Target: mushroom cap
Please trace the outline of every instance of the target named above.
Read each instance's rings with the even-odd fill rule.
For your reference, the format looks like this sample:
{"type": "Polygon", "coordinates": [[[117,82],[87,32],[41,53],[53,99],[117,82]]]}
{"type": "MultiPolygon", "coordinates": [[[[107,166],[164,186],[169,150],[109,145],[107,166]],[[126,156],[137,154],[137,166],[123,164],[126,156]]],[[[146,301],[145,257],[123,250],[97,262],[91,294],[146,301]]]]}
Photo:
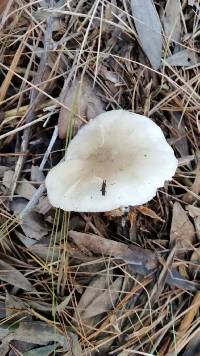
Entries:
{"type": "Polygon", "coordinates": [[[65,156],[65,160],[50,170],[46,179],[46,184],[48,197],[52,205],[67,211],[92,212],[98,212],[109,211],[121,207],[144,204],[155,196],[157,188],[163,186],[165,181],[171,179],[176,170],[178,161],[175,157],[172,149],[167,142],[161,129],[150,119],[144,116],[129,112],[125,110],[114,110],[100,114],[80,129],[77,134],[71,141],[67,149],[65,156]]]}

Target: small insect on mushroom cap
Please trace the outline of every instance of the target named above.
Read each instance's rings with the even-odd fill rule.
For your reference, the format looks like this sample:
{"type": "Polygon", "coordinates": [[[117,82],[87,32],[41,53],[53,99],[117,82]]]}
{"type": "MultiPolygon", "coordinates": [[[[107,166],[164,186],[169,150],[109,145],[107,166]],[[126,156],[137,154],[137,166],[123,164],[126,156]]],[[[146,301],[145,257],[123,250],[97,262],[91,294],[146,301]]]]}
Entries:
{"type": "Polygon", "coordinates": [[[103,196],[105,196],[106,192],[106,180],[103,180],[101,190],[103,196]]]}
{"type": "Polygon", "coordinates": [[[94,119],[80,129],[77,134],[71,141],[67,149],[65,156],[65,161],[54,167],[48,174],[46,180],[47,194],[52,205],[68,211],[95,212],[108,211],[130,205],[140,205],[147,202],[155,196],[157,188],[162,187],[165,181],[171,179],[175,172],[177,167],[177,160],[172,149],[167,142],[161,129],[149,118],[123,110],[113,110],[99,115],[94,119]]]}

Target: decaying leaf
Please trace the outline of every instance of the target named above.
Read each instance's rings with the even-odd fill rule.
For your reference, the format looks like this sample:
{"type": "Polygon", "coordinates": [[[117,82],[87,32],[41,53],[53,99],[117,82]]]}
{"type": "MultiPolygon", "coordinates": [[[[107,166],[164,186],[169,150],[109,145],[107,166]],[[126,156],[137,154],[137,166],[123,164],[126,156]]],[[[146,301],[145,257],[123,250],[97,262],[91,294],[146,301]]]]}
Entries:
{"type": "Polygon", "coordinates": [[[191,304],[192,308],[188,310],[181,322],[180,327],[179,325],[178,333],[182,334],[183,335],[187,332],[191,325],[195,317],[198,316],[199,312],[200,300],[200,291],[198,291],[194,297],[191,304]]]}
{"type": "Polygon", "coordinates": [[[192,281],[185,278],[174,268],[172,268],[172,270],[168,272],[166,279],[166,283],[170,285],[172,287],[176,287],[181,289],[186,290],[193,292],[195,292],[199,287],[198,283],[192,281]]]}
{"type": "Polygon", "coordinates": [[[28,237],[20,232],[16,230],[15,233],[15,234],[20,241],[28,248],[29,248],[35,244],[37,242],[33,239],[28,237]]]}
{"type": "Polygon", "coordinates": [[[118,277],[115,281],[109,284],[105,291],[98,291],[98,296],[95,297],[87,307],[82,315],[83,319],[91,318],[92,317],[101,314],[110,310],[115,306],[116,301],[119,297],[120,292],[123,280],[122,277],[118,277]]]}
{"type": "Polygon", "coordinates": [[[182,113],[180,112],[176,112],[174,113],[170,113],[171,115],[171,124],[174,129],[172,135],[173,133],[174,141],[174,146],[179,153],[181,157],[186,157],[189,155],[189,151],[188,142],[186,135],[185,120],[183,116],[182,118],[182,113]]]}
{"type": "Polygon", "coordinates": [[[80,316],[82,318],[85,312],[92,302],[96,300],[96,299],[103,290],[106,290],[107,285],[108,287],[108,282],[105,275],[101,276],[94,277],[85,290],[85,291],[82,295],[77,307],[77,310],[75,311],[75,315],[77,311],[80,316]]]}
{"type": "Polygon", "coordinates": [[[167,37],[166,42],[173,40],[177,42],[180,40],[182,28],[181,23],[181,7],[180,0],[168,0],[166,6],[165,5],[164,15],[162,19],[164,30],[167,37]]]}
{"type": "Polygon", "coordinates": [[[11,170],[6,166],[0,165],[0,178],[3,178],[6,171],[11,170]]]}
{"type": "Polygon", "coordinates": [[[62,302],[55,307],[55,311],[59,313],[60,313],[66,308],[70,301],[72,297],[73,292],[70,293],[70,294],[66,296],[62,302]]]}
{"type": "Polygon", "coordinates": [[[33,289],[32,285],[31,284],[25,276],[19,271],[12,266],[2,260],[0,260],[0,280],[2,280],[24,290],[28,291],[32,291],[33,289]]]}
{"type": "Polygon", "coordinates": [[[72,356],[80,356],[82,353],[82,348],[78,339],[78,336],[75,334],[70,332],[71,342],[72,346],[71,344],[71,350],[72,356]]]}
{"type": "Polygon", "coordinates": [[[48,197],[44,196],[42,196],[39,200],[39,201],[36,206],[35,209],[39,214],[45,215],[52,207],[48,199],[48,197]]]}
{"type": "Polygon", "coordinates": [[[188,343],[186,348],[182,355],[183,356],[199,356],[200,344],[200,333],[199,329],[197,329],[194,336],[192,337],[188,343]]]}
{"type": "Polygon", "coordinates": [[[10,347],[9,343],[4,343],[6,344],[1,344],[0,347],[0,354],[1,356],[5,356],[8,355],[9,349],[10,351],[10,347]]]}
{"type": "Polygon", "coordinates": [[[72,115],[73,117],[78,114],[81,117],[85,117],[89,120],[92,119],[104,111],[105,106],[100,98],[100,91],[95,85],[93,88],[93,82],[87,77],[82,78],[84,79],[76,78],[72,84],[64,85],[61,95],[61,100],[72,112],[72,114],[66,109],[62,107],[61,108],[58,121],[59,137],[62,139],[66,138],[67,132],[71,125],[77,130],[83,122],[79,118],[72,119],[72,115]]]}
{"type": "Polygon", "coordinates": [[[6,317],[6,306],[4,301],[0,301],[0,319],[2,319],[6,317]]]}
{"type": "Polygon", "coordinates": [[[196,236],[197,234],[198,241],[200,241],[200,208],[196,207],[192,205],[188,205],[186,209],[188,210],[189,214],[193,219],[196,231],[196,236]]]}
{"type": "Polygon", "coordinates": [[[16,313],[19,312],[26,311],[27,309],[27,305],[19,298],[15,296],[11,295],[8,292],[6,295],[5,306],[6,304],[6,315],[7,317],[12,316],[16,313]]]}
{"type": "MultiPolygon", "coordinates": [[[[19,196],[28,200],[30,200],[33,195],[36,191],[36,189],[28,180],[24,179],[23,178],[17,186],[16,191],[16,192],[19,196]]],[[[9,170],[5,172],[3,180],[3,184],[6,188],[10,189],[11,187],[12,181],[14,174],[14,172],[10,170],[9,170]]]]}
{"type": "MultiPolygon", "coordinates": [[[[33,12],[34,16],[38,22],[43,21],[48,19],[49,15],[48,9],[47,6],[48,3],[45,1],[40,1],[40,6],[37,10],[33,12]]],[[[52,22],[52,30],[55,31],[62,31],[62,27],[64,31],[64,24],[62,24],[62,20],[65,16],[64,13],[61,12],[61,13],[55,11],[54,13],[53,11],[52,22]]],[[[64,5],[64,2],[61,0],[54,3],[53,2],[53,7],[56,9],[60,9],[58,8],[64,5]]]]}
{"type": "Polygon", "coordinates": [[[23,356],[48,356],[53,354],[59,345],[55,343],[54,344],[46,346],[35,348],[31,350],[24,352],[23,351],[23,356]]]}
{"type": "Polygon", "coordinates": [[[34,349],[24,352],[23,351],[23,356],[48,356],[53,354],[59,345],[55,343],[54,344],[46,346],[34,348],[34,349]]]}
{"type": "Polygon", "coordinates": [[[184,49],[168,57],[165,61],[168,64],[172,66],[178,66],[187,67],[191,66],[196,65],[200,62],[199,61],[197,54],[193,51],[188,49],[184,49]]]}
{"type": "Polygon", "coordinates": [[[67,337],[63,335],[56,329],[52,326],[49,325],[44,322],[36,321],[29,321],[25,322],[20,322],[18,328],[13,331],[9,329],[5,329],[5,335],[2,340],[4,344],[13,340],[27,341],[27,340],[31,343],[41,345],[46,345],[50,342],[58,342],[66,351],[69,347],[69,345],[67,337]]]}
{"type": "Polygon", "coordinates": [[[188,216],[186,212],[178,202],[175,202],[173,208],[173,212],[171,228],[170,235],[170,240],[172,244],[176,243],[177,244],[177,248],[181,248],[184,249],[184,252],[187,252],[188,248],[191,247],[192,242],[194,241],[195,233],[194,227],[190,220],[189,220],[188,216]]]}
{"type": "Polygon", "coordinates": [[[25,300],[25,302],[26,304],[35,309],[42,312],[52,312],[52,304],[45,303],[45,302],[41,300],[37,302],[38,301],[30,299],[30,297],[25,300]]]}
{"type": "Polygon", "coordinates": [[[191,265],[189,265],[189,269],[192,275],[196,277],[198,274],[199,276],[200,270],[200,247],[196,248],[195,249],[191,256],[191,265]]]}
{"type": "Polygon", "coordinates": [[[141,45],[143,50],[147,56],[151,64],[154,69],[158,69],[161,62],[162,46],[161,23],[157,12],[152,0],[131,0],[132,13],[133,13],[135,25],[141,45]]]}
{"type": "Polygon", "coordinates": [[[118,277],[114,282],[111,275],[107,276],[105,272],[105,275],[101,275],[94,277],[90,283],[85,290],[79,302],[74,314],[74,318],[81,321],[84,326],[85,333],[90,332],[91,328],[96,325],[100,319],[101,314],[112,310],[119,296],[123,281],[122,277],[118,277]]]}
{"type": "MultiPolygon", "coordinates": [[[[41,216],[37,212],[33,211],[29,211],[31,212],[26,213],[23,218],[20,219],[20,224],[23,230],[26,237],[31,238],[29,239],[39,240],[45,236],[48,232],[48,230],[44,221],[41,216]]],[[[22,211],[25,206],[26,206],[27,202],[25,199],[23,199],[17,198],[19,199],[14,199],[11,204],[11,208],[14,212],[16,216],[22,211]]]]}
{"type": "Polygon", "coordinates": [[[29,250],[35,255],[40,257],[41,258],[45,261],[58,261],[58,260],[60,256],[60,247],[58,246],[50,246],[37,243],[39,244],[35,244],[32,246],[30,246],[29,250]]]}
{"type": "Polygon", "coordinates": [[[105,66],[101,65],[99,69],[100,74],[105,77],[105,79],[115,84],[120,83],[120,78],[118,73],[112,71],[107,69],[105,66]]]}
{"type": "Polygon", "coordinates": [[[137,246],[130,247],[125,244],[108,239],[92,234],[87,234],[74,231],[69,231],[69,236],[73,241],[77,245],[82,249],[86,249],[96,254],[113,257],[124,260],[126,263],[131,264],[134,269],[139,273],[144,274],[150,272],[156,268],[158,264],[158,261],[154,253],[149,250],[144,249],[137,246]]]}
{"type": "MultiPolygon", "coordinates": [[[[197,196],[200,192],[200,162],[198,162],[196,172],[196,174],[194,182],[190,188],[190,191],[196,194],[197,196]]],[[[188,192],[184,194],[183,199],[186,203],[191,204],[196,200],[195,196],[188,192]]]]}

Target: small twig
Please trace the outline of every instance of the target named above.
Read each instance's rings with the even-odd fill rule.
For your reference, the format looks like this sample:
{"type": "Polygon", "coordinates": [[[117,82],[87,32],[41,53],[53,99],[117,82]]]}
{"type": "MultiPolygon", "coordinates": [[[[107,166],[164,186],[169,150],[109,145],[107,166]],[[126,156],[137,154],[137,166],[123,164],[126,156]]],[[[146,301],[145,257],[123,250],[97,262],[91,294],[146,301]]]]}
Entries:
{"type": "MultiPolygon", "coordinates": [[[[176,252],[176,247],[175,245],[169,254],[165,264],[160,274],[157,282],[154,286],[151,293],[150,298],[151,305],[153,308],[153,304],[158,300],[160,294],[161,294],[165,284],[165,280],[167,279],[167,275],[170,267],[172,264],[174,258],[175,250],[176,252]]],[[[139,317],[142,317],[147,309],[149,304],[149,301],[148,301],[145,306],[142,315],[139,317]]]]}
{"type": "MultiPolygon", "coordinates": [[[[49,15],[47,21],[47,26],[45,34],[44,43],[44,53],[40,62],[34,83],[35,84],[39,84],[40,82],[46,67],[48,63],[48,52],[51,48],[52,28],[52,22],[51,15],[49,15]]],[[[28,124],[32,122],[35,116],[35,109],[37,106],[41,97],[41,94],[36,91],[38,90],[33,89],[31,93],[30,103],[31,107],[31,109],[28,114],[26,120],[26,124],[28,124]]],[[[25,156],[23,155],[18,158],[16,165],[15,171],[12,182],[12,188],[10,194],[10,199],[12,200],[21,171],[25,162],[25,156]]],[[[31,127],[29,127],[24,130],[24,132],[21,145],[21,151],[22,153],[26,152],[31,134],[31,127]]],[[[53,3],[52,0],[50,0],[49,3],[49,9],[53,3]]]]}
{"type": "Polygon", "coordinates": [[[53,134],[49,144],[43,158],[41,163],[39,167],[40,170],[43,170],[47,160],[51,152],[53,146],[58,136],[58,126],[55,126],[53,134]]]}
{"type": "MultiPolygon", "coordinates": [[[[28,203],[24,208],[16,217],[16,218],[20,220],[35,207],[41,197],[46,190],[45,183],[42,183],[38,189],[35,192],[28,203]]],[[[47,160],[49,155],[58,135],[58,130],[57,125],[54,130],[53,134],[48,147],[46,151],[43,159],[40,166],[40,170],[42,171],[47,160]]]]}
{"type": "Polygon", "coordinates": [[[36,191],[29,202],[28,203],[20,213],[19,216],[20,219],[24,217],[27,213],[31,211],[35,205],[36,205],[40,198],[43,194],[45,192],[46,188],[44,183],[42,183],[38,189],[36,191]]]}
{"type": "MultiPolygon", "coordinates": [[[[24,217],[27,213],[31,211],[34,206],[35,208],[35,206],[45,191],[46,190],[45,183],[42,183],[40,186],[33,195],[31,199],[22,211],[20,212],[19,217],[20,218],[24,217]]],[[[58,136],[58,128],[59,127],[55,126],[53,134],[49,144],[43,158],[39,168],[41,171],[43,170],[47,160],[50,154],[54,144],[58,136]]]]}

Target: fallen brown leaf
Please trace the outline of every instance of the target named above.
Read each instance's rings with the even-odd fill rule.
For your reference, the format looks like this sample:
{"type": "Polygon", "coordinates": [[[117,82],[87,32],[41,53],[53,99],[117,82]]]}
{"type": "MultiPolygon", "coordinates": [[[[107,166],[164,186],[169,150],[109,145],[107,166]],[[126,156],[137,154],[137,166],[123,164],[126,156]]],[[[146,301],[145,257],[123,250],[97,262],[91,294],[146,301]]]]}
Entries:
{"type": "Polygon", "coordinates": [[[89,234],[73,231],[69,231],[69,236],[77,246],[81,249],[85,249],[94,252],[92,253],[113,257],[124,260],[126,263],[131,264],[138,273],[145,274],[150,272],[156,268],[158,264],[157,258],[155,254],[149,250],[136,246],[128,246],[122,243],[118,242],[98,236],[93,234],[89,234]]]}

